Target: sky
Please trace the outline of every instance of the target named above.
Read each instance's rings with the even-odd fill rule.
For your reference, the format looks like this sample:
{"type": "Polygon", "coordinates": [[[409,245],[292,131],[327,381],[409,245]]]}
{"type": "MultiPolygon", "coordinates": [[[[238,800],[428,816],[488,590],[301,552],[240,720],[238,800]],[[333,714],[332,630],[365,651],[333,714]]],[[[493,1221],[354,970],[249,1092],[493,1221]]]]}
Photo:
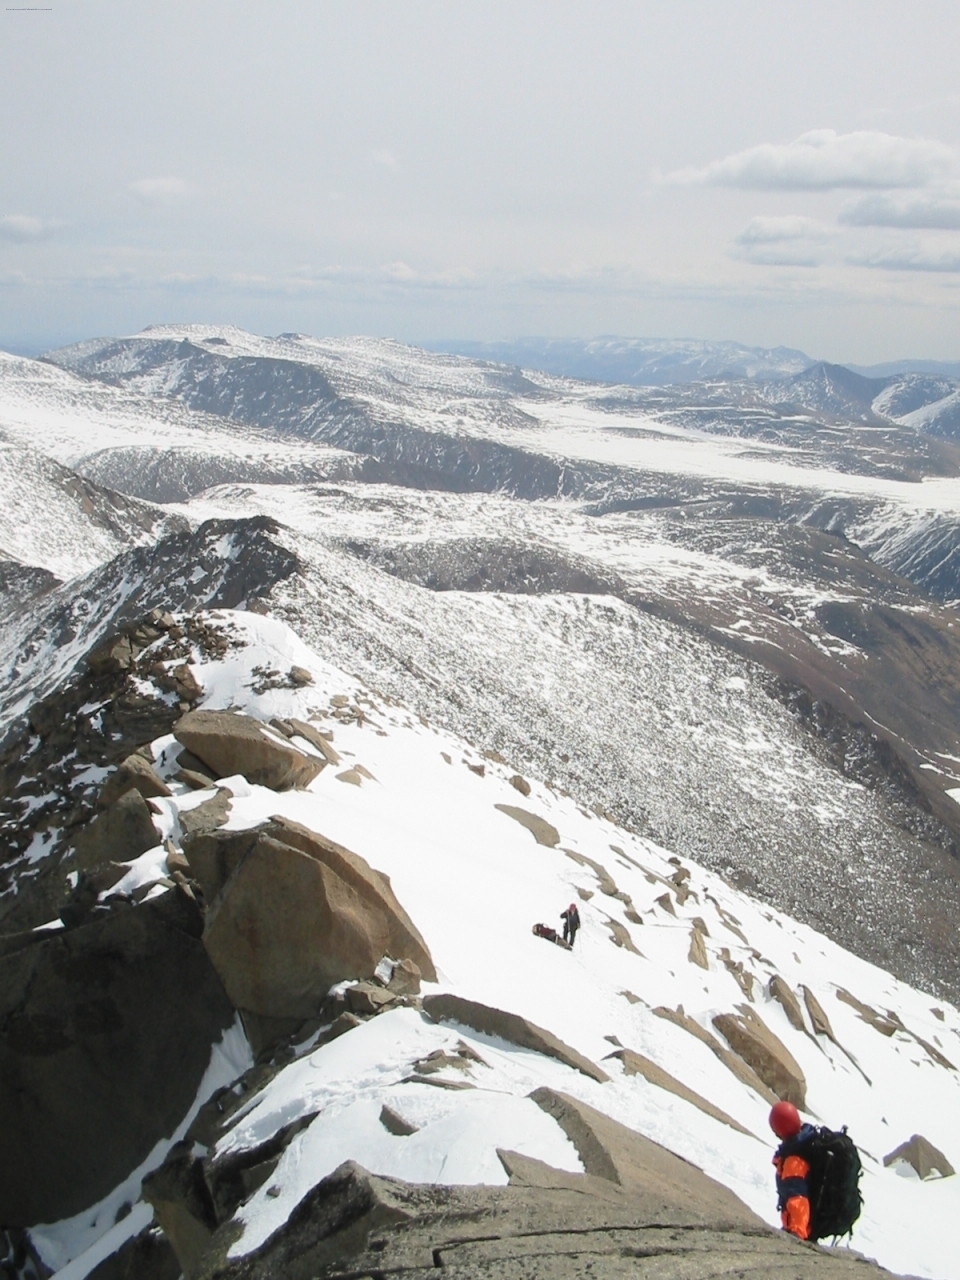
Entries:
{"type": "Polygon", "coordinates": [[[619,335],[699,338],[801,348],[813,357],[867,364],[901,357],[960,360],[960,6],[953,0],[756,2],[501,0],[254,4],[247,1],[22,0],[0,12],[0,348],[31,353],[89,336],[125,333],[163,322],[233,323],[256,332],[369,333],[413,341],[619,335]]]}

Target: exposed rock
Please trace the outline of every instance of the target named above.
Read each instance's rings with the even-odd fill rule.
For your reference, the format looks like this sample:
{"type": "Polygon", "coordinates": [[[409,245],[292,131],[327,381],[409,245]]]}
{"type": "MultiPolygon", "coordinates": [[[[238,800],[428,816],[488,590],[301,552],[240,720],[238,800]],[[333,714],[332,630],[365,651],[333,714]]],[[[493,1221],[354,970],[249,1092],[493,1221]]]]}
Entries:
{"type": "Polygon", "coordinates": [[[683,1012],[682,1007],[675,1010],[660,1006],[653,1009],[655,1015],[670,1021],[692,1034],[710,1049],[727,1068],[743,1083],[771,1104],[780,1099],[759,1076],[742,1058],[720,1043],[694,1020],[683,1012]]]}
{"type": "Polygon", "coordinates": [[[703,934],[699,929],[695,928],[691,932],[691,938],[687,961],[709,971],[709,962],[703,934]]]}
{"type": "Polygon", "coordinates": [[[433,963],[425,943],[392,892],[388,878],[373,870],[362,858],[295,823],[276,818],[260,830],[251,846],[248,832],[234,843],[228,839],[187,846],[187,855],[206,890],[206,880],[214,887],[225,871],[230,878],[208,912],[204,943],[236,1006],[272,1017],[306,1018],[315,1015],[330,986],[345,979],[372,978],[384,953],[413,959],[428,980],[437,980],[433,963]]]}
{"type": "Polygon", "coordinates": [[[486,769],[484,764],[480,763],[468,763],[467,764],[468,769],[480,777],[484,777],[486,769]]]}
{"type": "Polygon", "coordinates": [[[671,915],[676,916],[676,912],[674,907],[672,898],[669,892],[657,897],[656,902],[663,910],[671,915]]]}
{"type": "Polygon", "coordinates": [[[0,1220],[9,1225],[28,1225],[73,1216],[101,1198],[145,1158],[158,1139],[171,1133],[190,1107],[209,1061],[211,1047],[235,1016],[199,939],[202,923],[198,907],[174,890],[147,904],[108,916],[71,931],[40,935],[5,957],[0,976],[0,1220]]]}
{"type": "Polygon", "coordinates": [[[395,964],[387,988],[396,996],[411,996],[419,994],[421,987],[421,972],[415,962],[409,959],[404,959],[395,964]]]}
{"type": "Polygon", "coordinates": [[[211,788],[215,786],[215,780],[204,773],[189,769],[180,768],[175,775],[176,780],[195,790],[202,790],[211,788]]]}
{"type": "Polygon", "coordinates": [[[74,865],[79,868],[90,869],[106,863],[131,861],[160,843],[160,837],[144,798],[138,790],[130,789],[86,826],[77,831],[73,839],[76,856],[74,865]]]}
{"type": "Polygon", "coordinates": [[[675,1095],[690,1103],[706,1114],[742,1133],[749,1135],[749,1131],[725,1112],[718,1108],[653,1062],[642,1055],[626,1048],[619,1048],[607,1057],[619,1059],[623,1064],[625,1075],[641,1075],[650,1083],[675,1095]]]}
{"type": "Polygon", "coordinates": [[[571,1096],[543,1087],[529,1095],[545,1112],[553,1117],[576,1148],[587,1174],[617,1184],[630,1194],[637,1208],[648,1220],[688,1225],[720,1224],[757,1228],[762,1222],[729,1189],[709,1178],[694,1166],[664,1148],[571,1096]]]}
{"type": "Polygon", "coordinates": [[[193,702],[202,697],[203,688],[197,679],[189,663],[181,663],[174,667],[170,674],[175,692],[179,698],[188,702],[193,702]]]}
{"type": "MultiPolygon", "coordinates": [[[[799,1002],[791,988],[779,974],[775,974],[771,978],[767,988],[767,993],[770,998],[775,1000],[781,1005],[791,1025],[797,1030],[802,1032],[806,1029],[799,1002]]],[[[805,994],[807,989],[803,988],[805,994]]]]}
{"type": "Polygon", "coordinates": [[[856,1010],[862,1020],[885,1036],[890,1037],[901,1027],[900,1021],[883,1016],[876,1010],[860,1001],[850,993],[841,987],[837,991],[837,999],[856,1010]]]}
{"type": "Polygon", "coordinates": [[[311,724],[295,717],[291,717],[289,723],[295,734],[303,738],[318,750],[329,764],[336,765],[340,763],[340,757],[326,737],[311,724]]]}
{"type": "Polygon", "coordinates": [[[744,995],[752,1002],[754,1001],[753,989],[755,980],[753,974],[745,968],[743,961],[733,961],[729,948],[723,946],[719,953],[721,962],[737,983],[744,995]]]}
{"type": "Polygon", "coordinates": [[[911,1138],[883,1157],[883,1165],[887,1167],[903,1162],[911,1166],[922,1180],[950,1177],[955,1174],[954,1168],[943,1154],[921,1135],[914,1134],[911,1138]]]}
{"type": "Polygon", "coordinates": [[[531,832],[538,844],[553,848],[559,844],[560,835],[557,829],[537,814],[515,806],[496,803],[495,808],[519,823],[531,832]]]}
{"type": "Polygon", "coordinates": [[[184,839],[206,832],[210,832],[223,825],[229,816],[232,793],[228,788],[218,788],[215,795],[192,808],[179,810],[178,817],[181,831],[184,839]]]}
{"type": "Polygon", "coordinates": [[[88,1273],[87,1280],[179,1280],[182,1270],[176,1255],[168,1239],[158,1228],[150,1227],[128,1240],[117,1250],[88,1273]]]}
{"type": "Polygon", "coordinates": [[[184,715],[173,728],[176,738],[204,763],[219,778],[241,774],[252,783],[280,790],[306,786],[323,769],[324,761],[300,750],[252,717],[231,712],[195,711],[184,715]]]}
{"type": "Polygon", "coordinates": [[[233,873],[253,847],[260,835],[261,828],[251,828],[238,831],[206,828],[184,835],[182,842],[183,851],[189,863],[191,873],[199,882],[203,890],[205,902],[211,906],[233,873]]]}
{"type": "Polygon", "coordinates": [[[300,666],[294,665],[289,669],[289,677],[291,684],[297,687],[304,687],[314,683],[314,678],[310,671],[300,666]]]}
{"type": "Polygon", "coordinates": [[[806,1081],[800,1066],[783,1044],[749,1006],[740,1005],[738,1014],[722,1014],[713,1018],[713,1024],[725,1038],[735,1053],[745,1061],[777,1097],[791,1102],[800,1109],[805,1109],[806,1081]]]}
{"type": "Polygon", "coordinates": [[[259,1060],[262,1056],[267,1055],[282,1041],[286,1040],[298,1032],[304,1021],[298,1018],[276,1018],[258,1014],[246,1009],[239,1009],[245,1033],[250,1044],[254,1057],[259,1060]]]}
{"type": "Polygon", "coordinates": [[[202,1274],[204,1260],[218,1223],[212,1196],[204,1174],[204,1162],[192,1154],[190,1143],[183,1142],[170,1152],[162,1166],[144,1179],[141,1195],[153,1206],[155,1219],[172,1245],[183,1272],[184,1280],[198,1280],[202,1274]]]}
{"type": "Polygon", "coordinates": [[[803,984],[801,988],[803,993],[805,1005],[815,1033],[824,1035],[835,1044],[837,1043],[831,1024],[827,1015],[811,990],[803,984]]]}
{"type": "Polygon", "coordinates": [[[362,776],[356,768],[351,768],[336,775],[336,780],[359,787],[362,786],[362,776]]]}
{"type": "Polygon", "coordinates": [[[448,993],[427,995],[423,999],[423,1011],[435,1021],[450,1021],[473,1029],[487,1035],[500,1038],[517,1045],[554,1058],[599,1082],[606,1082],[609,1078],[604,1071],[551,1033],[519,1015],[497,1009],[448,993]]]}
{"type": "Polygon", "coordinates": [[[639,955],[643,955],[636,947],[627,928],[621,923],[607,916],[605,923],[611,933],[611,940],[616,945],[639,955]]]}
{"type": "Polygon", "coordinates": [[[347,988],[344,994],[348,1010],[356,1014],[375,1014],[397,1001],[397,995],[371,982],[361,982],[356,985],[347,988]]]}
{"type": "Polygon", "coordinates": [[[418,1127],[405,1119],[384,1103],[381,1109],[379,1118],[382,1125],[394,1136],[408,1136],[419,1131],[418,1127]]]}
{"type": "Polygon", "coordinates": [[[106,807],[114,803],[127,791],[134,787],[144,798],[161,796],[169,797],[172,793],[147,760],[141,755],[135,753],[127,757],[104,783],[99,793],[98,802],[101,806],[106,807]]]}
{"type": "MultiPolygon", "coordinates": [[[[868,1280],[890,1275],[852,1253],[803,1248],[796,1240],[769,1229],[732,1195],[692,1166],[626,1129],[599,1118],[591,1131],[598,1144],[606,1143],[630,1181],[624,1185],[606,1178],[565,1172],[514,1152],[497,1152],[511,1179],[508,1186],[436,1186],[374,1176],[348,1161],[308,1192],[283,1227],[246,1258],[226,1259],[233,1224],[218,1231],[206,1273],[221,1280],[312,1280],[324,1276],[380,1277],[402,1275],[424,1280],[438,1269],[472,1280],[653,1280],[711,1280],[721,1274],[754,1280],[786,1275],[792,1280],[868,1280]]],[[[579,1107],[585,1133],[598,1113],[579,1107]]]]}
{"type": "Polygon", "coordinates": [[[581,866],[589,867],[597,877],[600,891],[607,896],[621,899],[627,896],[620,893],[614,880],[607,870],[603,865],[588,857],[572,850],[564,849],[563,853],[581,866]]]}
{"type": "Polygon", "coordinates": [[[513,786],[519,793],[525,797],[529,796],[531,792],[531,788],[529,782],[519,774],[513,774],[509,780],[511,786],[513,786]]]}

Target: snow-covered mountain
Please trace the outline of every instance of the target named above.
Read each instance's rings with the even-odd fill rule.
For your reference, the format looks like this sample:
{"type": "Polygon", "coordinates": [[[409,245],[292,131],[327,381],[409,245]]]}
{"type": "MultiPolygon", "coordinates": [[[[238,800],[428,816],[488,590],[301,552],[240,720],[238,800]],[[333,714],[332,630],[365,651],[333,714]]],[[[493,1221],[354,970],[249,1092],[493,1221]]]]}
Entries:
{"type": "MultiPolygon", "coordinates": [[[[951,400],[949,380],[906,375],[876,385],[832,365],[658,387],[607,386],[369,339],[261,338],[230,328],[163,326],[129,338],[91,341],[36,361],[0,360],[2,687],[0,966],[6,936],[39,938],[80,889],[77,837],[97,817],[96,786],[144,744],[174,794],[162,834],[182,849],[171,727],[186,707],[201,705],[323,722],[376,780],[330,790],[331,770],[290,798],[232,787],[230,827],[285,813],[384,870],[443,970],[441,988],[528,1017],[596,1062],[607,1035],[644,1054],[759,1138],[764,1109],[713,1055],[687,1078],[690,1030],[650,1011],[680,1004],[704,1031],[734,997],[756,1008],[823,1093],[812,1109],[825,1120],[909,1128],[884,1147],[885,1127],[860,1139],[875,1158],[918,1131],[951,1154],[951,1130],[931,1131],[957,1080],[947,1039],[959,994],[960,672],[955,603],[960,597],[960,458],[927,409],[951,400]],[[516,840],[537,850],[536,901],[581,887],[597,952],[582,982],[606,994],[578,1021],[545,994],[552,950],[529,933],[535,901],[516,840]],[[482,932],[489,903],[468,872],[504,848],[517,905],[491,928],[506,967],[448,937],[451,927],[424,885],[446,859],[474,899],[465,938],[482,932]],[[775,969],[794,993],[806,984],[882,1099],[810,1021],[784,1032],[782,1006],[760,995],[775,969]],[[691,869],[708,968],[645,944],[646,937],[692,937],[668,857],[691,869]],[[492,804],[525,805],[508,783],[515,772],[532,784],[528,806],[560,833],[557,846],[539,846],[492,804]],[[116,678],[85,659],[133,627],[140,656],[116,678]],[[344,797],[378,795],[392,795],[369,829],[336,824],[344,797]],[[409,831],[416,811],[426,853],[381,853],[387,830],[409,831]],[[175,644],[141,621],[150,612],[183,611],[175,644]],[[565,850],[601,865],[615,884],[606,926],[593,913],[608,881],[565,850]],[[533,963],[537,979],[510,1004],[507,978],[533,963]],[[640,990],[621,926],[646,959],[640,990]],[[297,693],[282,673],[297,664],[315,681],[297,693]],[[706,897],[707,890],[750,943],[738,942],[706,897]],[[223,629],[230,656],[200,639],[223,629]],[[450,804],[441,799],[446,777],[463,777],[450,804]],[[340,694],[363,714],[338,716],[340,694]]],[[[322,1114],[339,1115],[347,1074],[371,1082],[365,1108],[395,1105],[373,1062],[405,1054],[467,1044],[489,1065],[489,1087],[517,1096],[516,1132],[533,1134],[527,1153],[565,1170],[580,1166],[516,1093],[543,1084],[575,1096],[693,1160],[770,1219],[767,1168],[752,1152],[685,1138],[666,1141],[678,1103],[614,1104],[606,1082],[579,1092],[551,1066],[510,1065],[463,1029],[410,1030],[415,1011],[394,1009],[317,1052],[322,1114]]],[[[324,1138],[374,1172],[418,1180],[434,1159],[507,1177],[496,1157],[452,1154],[492,1120],[443,1099],[443,1143],[370,1131],[360,1113],[324,1138]]],[[[901,1177],[877,1169],[875,1256],[912,1274],[955,1274],[899,1223],[901,1177]]],[[[33,1234],[61,1262],[109,1225],[131,1188],[97,1212],[95,1232],[33,1234]]],[[[250,1020],[210,1065],[210,1090],[243,1071],[250,1020]]],[[[294,1209],[297,1180],[251,1204],[249,1217],[294,1209]]],[[[259,1135],[286,1121],[290,1083],[274,1087],[259,1135]]],[[[154,849],[135,890],[180,865],[154,849]]],[[[917,1223],[942,1193],[926,1182],[915,1187],[917,1223]]],[[[237,1130],[222,1152],[260,1149],[237,1130]]]]}
{"type": "Polygon", "coordinates": [[[566,340],[530,338],[496,342],[448,342],[432,344],[433,349],[485,360],[515,365],[567,377],[640,386],[656,386],[718,378],[786,377],[800,372],[815,362],[802,352],[782,347],[771,349],[751,347],[732,342],[624,338],[605,336],[590,340],[566,340]]]}
{"type": "Polygon", "coordinates": [[[960,1011],[907,986],[710,873],[580,805],[574,798],[420,718],[323,659],[282,624],[247,613],[213,612],[192,633],[225,637],[218,657],[198,643],[188,645],[201,708],[231,707],[265,721],[323,729],[339,759],[304,789],[279,792],[232,776],[208,791],[176,779],[182,748],[169,733],[152,741],[149,754],[171,794],[153,801],[157,844],[118,870],[123,875],[100,895],[106,907],[126,893],[151,902],[201,847],[184,839],[188,816],[219,796],[228,797],[220,839],[269,820],[293,821],[349,849],[383,873],[429,947],[439,975],[420,994],[443,992],[527,1019],[581,1055],[579,1067],[474,1028],[394,1005],[332,1041],[315,1021],[250,1085],[252,1018],[216,1046],[193,1105],[147,1161],[81,1214],[32,1230],[33,1248],[65,1280],[73,1280],[148,1225],[152,1209],[139,1199],[141,1179],[184,1133],[213,1171],[247,1153],[244,1168],[268,1158],[271,1170],[227,1217],[228,1259],[257,1258],[312,1189],[347,1159],[377,1174],[419,1183],[506,1184],[498,1147],[576,1174],[589,1158],[528,1096],[541,1087],[568,1094],[679,1154],[731,1189],[764,1221],[776,1223],[766,1122],[771,1086],[731,1050],[737,1020],[772,1031],[808,1115],[832,1124],[848,1123],[863,1151],[865,1208],[854,1238],[855,1247],[892,1269],[944,1277],[958,1274],[946,1223],[956,1209],[957,1181],[922,1182],[905,1166],[884,1167],[882,1158],[918,1131],[949,1155],[960,1149],[957,1102],[960,1011]],[[230,1113],[212,1144],[197,1146],[204,1099],[247,1070],[234,1093],[244,1104],[230,1113]],[[533,923],[553,923],[572,897],[579,905],[584,927],[571,953],[531,934],[533,923]],[[297,688],[284,678],[293,669],[304,673],[297,688]]]}

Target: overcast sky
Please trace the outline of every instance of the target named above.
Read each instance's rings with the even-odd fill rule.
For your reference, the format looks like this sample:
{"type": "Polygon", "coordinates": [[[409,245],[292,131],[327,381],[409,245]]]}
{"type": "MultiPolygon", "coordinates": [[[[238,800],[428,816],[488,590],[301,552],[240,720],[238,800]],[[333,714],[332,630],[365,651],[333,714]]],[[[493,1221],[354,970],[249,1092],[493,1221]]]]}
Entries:
{"type": "Polygon", "coordinates": [[[27,351],[166,321],[232,322],[258,332],[372,333],[412,339],[619,335],[720,338],[801,348],[814,356],[867,363],[904,356],[960,360],[960,10],[957,0],[859,0],[530,3],[494,0],[319,3],[190,0],[40,0],[50,11],[0,11],[0,347],[27,351]]]}

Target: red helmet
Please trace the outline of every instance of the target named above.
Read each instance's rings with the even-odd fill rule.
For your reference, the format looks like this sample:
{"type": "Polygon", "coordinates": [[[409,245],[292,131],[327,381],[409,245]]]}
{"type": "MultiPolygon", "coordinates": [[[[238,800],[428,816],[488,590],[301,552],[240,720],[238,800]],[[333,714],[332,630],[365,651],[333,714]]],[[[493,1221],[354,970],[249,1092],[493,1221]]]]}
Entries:
{"type": "Polygon", "coordinates": [[[801,1119],[796,1107],[792,1103],[785,1101],[779,1101],[772,1107],[769,1118],[769,1124],[776,1136],[783,1140],[793,1137],[799,1132],[802,1126],[801,1119]]]}

